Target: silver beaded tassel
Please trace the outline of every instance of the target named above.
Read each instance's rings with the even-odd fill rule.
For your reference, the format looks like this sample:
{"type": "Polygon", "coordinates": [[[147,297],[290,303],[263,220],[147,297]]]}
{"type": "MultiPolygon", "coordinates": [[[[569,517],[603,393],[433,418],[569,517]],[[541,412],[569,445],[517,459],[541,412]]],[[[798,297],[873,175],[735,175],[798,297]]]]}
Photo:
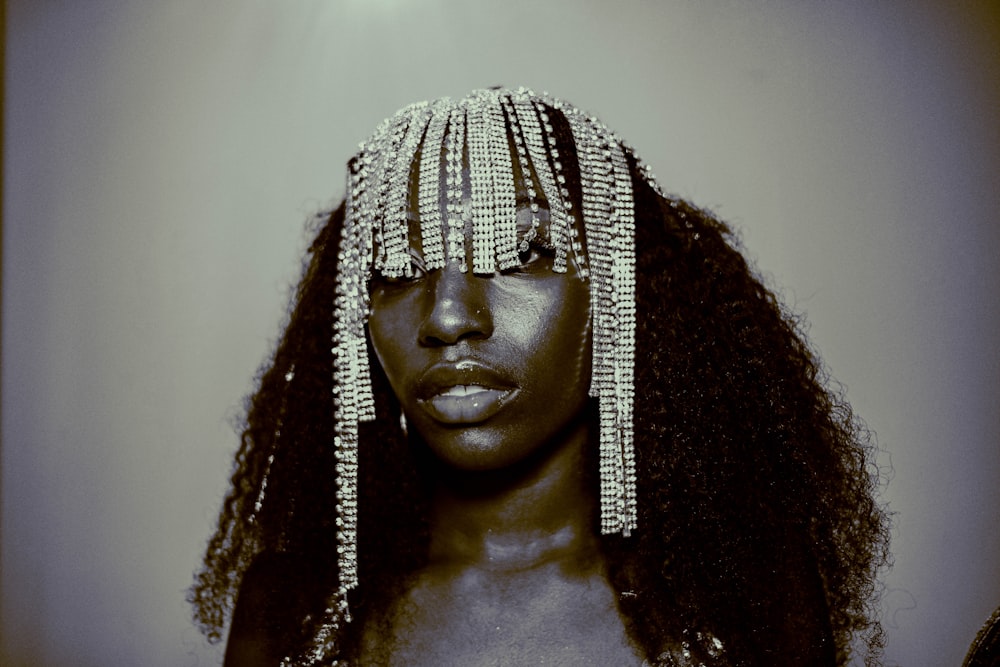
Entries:
{"type": "MultiPolygon", "coordinates": [[[[410,105],[382,123],[351,162],[334,300],[333,359],[334,441],[338,463],[338,562],[340,579],[305,665],[329,659],[339,623],[350,621],[346,594],[357,585],[357,467],[358,423],[375,419],[365,334],[369,306],[368,282],[373,272],[400,279],[413,271],[412,238],[418,232],[425,270],[440,269],[451,259],[482,276],[513,267],[538,232],[540,203],[550,209],[550,240],[556,248],[553,270],[563,272],[572,263],[581,279],[590,281],[593,341],[591,396],[597,398],[599,409],[601,532],[629,534],[636,526],[636,490],[633,433],[635,330],[635,219],[632,184],[626,156],[633,153],[602,123],[562,101],[525,90],[490,89],[473,92],[468,98],[410,105]],[[555,108],[569,121],[579,164],[583,210],[575,211],[565,183],[560,149],[548,114],[555,108]],[[532,211],[532,226],[518,239],[514,161],[519,168],[532,211]],[[578,217],[582,218],[586,257],[580,239],[578,217]],[[410,224],[415,213],[420,225],[410,224]]],[[[640,174],[659,192],[652,175],[640,164],[640,174]]]]}
{"type": "Polygon", "coordinates": [[[572,129],[580,171],[584,228],[590,262],[591,296],[593,307],[593,352],[591,396],[598,399],[600,439],[599,449],[601,533],[621,533],[627,537],[637,524],[636,480],[633,433],[635,331],[635,218],[631,179],[622,143],[599,121],[557,100],[546,101],[565,115],[572,129]]]}

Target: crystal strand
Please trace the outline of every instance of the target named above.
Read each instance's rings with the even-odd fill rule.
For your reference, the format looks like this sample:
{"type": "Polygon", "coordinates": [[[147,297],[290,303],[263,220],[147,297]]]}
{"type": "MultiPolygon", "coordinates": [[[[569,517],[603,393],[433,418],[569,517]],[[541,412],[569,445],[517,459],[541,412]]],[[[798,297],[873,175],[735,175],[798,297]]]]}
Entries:
{"type": "Polygon", "coordinates": [[[372,218],[358,219],[354,204],[354,193],[365,188],[361,173],[352,173],[348,177],[348,192],[342,243],[338,257],[350,257],[344,267],[338,266],[338,274],[343,275],[344,287],[346,291],[348,315],[347,341],[349,345],[342,353],[350,359],[352,383],[348,389],[354,397],[357,407],[357,418],[362,421],[374,420],[374,399],[367,348],[367,341],[364,327],[369,309],[369,297],[368,284],[373,256],[372,218]]]}
{"type": "Polygon", "coordinates": [[[386,229],[387,202],[394,173],[393,169],[398,151],[410,119],[401,112],[394,116],[383,141],[373,146],[372,167],[369,174],[370,181],[369,186],[371,201],[371,217],[368,221],[375,231],[375,245],[378,251],[375,261],[375,268],[380,271],[385,271],[390,252],[394,251],[399,238],[392,238],[394,230],[392,228],[386,229]],[[386,238],[387,230],[390,234],[390,238],[386,238]]]}
{"type": "Polygon", "coordinates": [[[409,122],[396,150],[391,157],[391,167],[387,168],[388,187],[382,225],[384,242],[386,246],[386,262],[382,272],[387,276],[392,278],[412,275],[412,258],[409,252],[408,217],[407,213],[410,177],[413,161],[422,139],[431,113],[426,103],[411,106],[409,114],[409,122]]]}
{"type": "Polygon", "coordinates": [[[489,141],[489,129],[490,119],[482,93],[474,96],[469,103],[467,134],[467,143],[469,155],[469,171],[472,225],[472,246],[473,272],[477,274],[489,274],[493,272],[494,264],[493,212],[494,208],[494,194],[492,181],[493,167],[489,141]]]}
{"type": "Polygon", "coordinates": [[[464,236],[463,184],[463,155],[465,143],[465,109],[456,105],[451,114],[446,144],[446,174],[447,202],[446,206],[448,259],[460,259],[462,271],[466,270],[464,236]]]}
{"type": "Polygon", "coordinates": [[[594,305],[593,366],[592,393],[597,396],[599,413],[600,495],[603,533],[613,533],[619,529],[617,499],[620,495],[621,475],[617,450],[614,403],[614,341],[617,325],[613,286],[611,252],[612,238],[614,234],[612,210],[611,168],[604,137],[595,137],[594,151],[588,151],[589,177],[597,188],[593,202],[594,210],[592,216],[585,216],[585,225],[589,217],[591,224],[586,227],[591,269],[592,300],[594,305]]]}
{"type": "Polygon", "coordinates": [[[550,200],[551,227],[550,236],[556,253],[553,265],[553,271],[561,273],[566,271],[566,263],[567,253],[570,242],[570,230],[575,222],[572,212],[571,198],[566,185],[565,177],[562,171],[561,157],[557,146],[553,127],[550,122],[547,110],[541,101],[536,100],[535,105],[541,120],[548,153],[552,160],[554,175],[559,196],[556,200],[550,200]]]}
{"type": "Polygon", "coordinates": [[[511,144],[509,139],[501,99],[507,99],[495,91],[491,91],[487,108],[490,120],[490,149],[493,159],[492,187],[494,194],[493,220],[496,268],[501,271],[514,267],[519,263],[517,248],[517,219],[516,192],[511,155],[511,144]]]}
{"type": "Polygon", "coordinates": [[[565,211],[560,190],[546,154],[546,144],[542,134],[542,128],[533,102],[526,92],[514,97],[515,112],[524,134],[524,140],[532,165],[550,212],[550,241],[556,242],[557,230],[566,225],[561,219],[565,211]]]}
{"type": "Polygon", "coordinates": [[[614,176],[616,233],[612,250],[614,270],[613,274],[618,326],[614,356],[616,406],[623,472],[621,519],[621,532],[627,536],[636,526],[636,481],[633,436],[635,330],[635,238],[634,201],[630,174],[623,149],[616,141],[610,149],[614,176]]]}
{"type": "Polygon", "coordinates": [[[442,149],[447,122],[453,106],[447,97],[435,103],[432,116],[429,122],[427,133],[421,149],[421,155],[418,190],[418,210],[421,230],[421,243],[424,263],[427,270],[441,269],[445,263],[440,196],[442,163],[442,149]]]}
{"type": "Polygon", "coordinates": [[[528,200],[532,218],[530,227],[522,238],[516,250],[521,253],[529,252],[530,243],[537,235],[540,224],[538,199],[534,184],[531,167],[520,124],[509,95],[502,99],[510,126],[518,161],[521,177],[528,200]]]}

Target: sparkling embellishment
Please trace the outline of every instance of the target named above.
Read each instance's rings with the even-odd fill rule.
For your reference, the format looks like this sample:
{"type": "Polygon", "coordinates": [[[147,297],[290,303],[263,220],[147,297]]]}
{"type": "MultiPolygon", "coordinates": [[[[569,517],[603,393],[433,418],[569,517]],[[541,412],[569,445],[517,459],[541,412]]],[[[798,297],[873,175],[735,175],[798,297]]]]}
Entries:
{"type": "MultiPolygon", "coordinates": [[[[515,96],[514,101],[515,112],[523,132],[524,141],[534,172],[550,211],[550,240],[555,245],[557,256],[552,270],[559,272],[566,271],[565,261],[566,249],[561,247],[567,223],[565,217],[566,205],[549,159],[546,148],[555,138],[543,139],[541,119],[537,114],[534,97],[525,91],[519,91],[519,95],[515,96]]],[[[552,129],[546,114],[542,113],[547,130],[551,135],[552,129]]]]}
{"type": "MultiPolygon", "coordinates": [[[[268,481],[268,476],[274,460],[274,454],[273,452],[267,456],[265,471],[261,483],[257,498],[254,504],[254,511],[250,518],[250,522],[256,522],[256,515],[259,514],[262,508],[268,481]]],[[[280,430],[276,432],[276,436],[280,436],[280,430]]]]}
{"type": "Polygon", "coordinates": [[[489,274],[493,272],[495,256],[494,247],[494,198],[492,152],[490,144],[490,130],[491,120],[482,95],[474,95],[471,100],[470,107],[467,113],[467,143],[469,158],[469,172],[472,226],[473,262],[473,272],[477,274],[489,274]]]}
{"type": "Polygon", "coordinates": [[[424,141],[421,147],[421,159],[419,171],[418,200],[421,239],[424,263],[427,270],[442,268],[445,263],[443,230],[439,195],[441,187],[441,168],[444,136],[451,109],[450,101],[446,98],[435,102],[424,141]]]}
{"type": "Polygon", "coordinates": [[[597,120],[556,102],[554,106],[563,112],[570,124],[577,147],[580,169],[584,225],[590,256],[591,296],[594,305],[592,384],[590,394],[598,399],[600,438],[599,460],[601,488],[600,496],[602,532],[629,534],[636,526],[636,486],[632,422],[634,401],[635,289],[634,206],[631,181],[624,149],[614,135],[597,120]]]}
{"type": "Polygon", "coordinates": [[[446,186],[447,202],[446,206],[448,259],[460,260],[463,272],[466,270],[464,239],[463,171],[465,138],[465,110],[457,106],[452,111],[447,140],[447,165],[446,186]]]}
{"type": "Polygon", "coordinates": [[[532,177],[533,171],[530,164],[526,147],[520,124],[517,115],[509,97],[504,97],[502,101],[511,130],[521,176],[527,197],[531,213],[531,225],[520,242],[517,249],[521,253],[528,252],[531,241],[537,237],[540,221],[538,213],[539,207],[532,177]]]}
{"type": "Polygon", "coordinates": [[[391,157],[391,163],[382,172],[384,181],[380,186],[380,192],[385,193],[386,202],[382,228],[385,247],[385,264],[381,272],[392,279],[410,275],[412,257],[409,252],[407,201],[412,164],[431,114],[426,102],[410,106],[409,123],[397,125],[397,136],[406,128],[398,148],[391,157]]]}
{"type": "Polygon", "coordinates": [[[502,271],[516,266],[519,261],[517,249],[517,222],[516,189],[511,157],[511,150],[501,97],[497,92],[490,90],[487,108],[489,119],[489,150],[492,161],[490,171],[493,177],[493,189],[494,205],[491,213],[495,247],[495,262],[497,269],[502,271]]]}
{"type": "MultiPolygon", "coordinates": [[[[676,646],[658,655],[653,667],[706,667],[705,663],[696,659],[694,653],[691,649],[694,644],[705,654],[714,660],[722,658],[725,652],[723,642],[717,638],[714,634],[700,631],[692,633],[691,630],[686,630],[682,633],[685,638],[676,646]],[[694,636],[694,641],[689,640],[693,633],[694,636]]],[[[650,663],[644,662],[644,666],[650,663]]]]}
{"type": "Polygon", "coordinates": [[[546,148],[554,169],[555,181],[559,196],[556,200],[550,199],[550,204],[552,216],[552,228],[551,235],[556,251],[553,270],[557,272],[566,272],[566,259],[570,235],[569,229],[575,222],[571,212],[572,208],[570,195],[565,185],[565,178],[562,172],[562,166],[552,126],[544,105],[540,100],[535,100],[534,104],[537,109],[545,131],[546,148]]]}
{"type": "MultiPolygon", "coordinates": [[[[257,521],[257,516],[261,511],[264,503],[269,477],[280,438],[282,422],[287,408],[287,390],[282,396],[277,425],[271,450],[266,460],[265,466],[253,511],[249,518],[249,522],[254,525],[257,521]]],[[[295,367],[293,363],[284,376],[286,383],[290,383],[294,379],[295,373],[295,367]]]]}

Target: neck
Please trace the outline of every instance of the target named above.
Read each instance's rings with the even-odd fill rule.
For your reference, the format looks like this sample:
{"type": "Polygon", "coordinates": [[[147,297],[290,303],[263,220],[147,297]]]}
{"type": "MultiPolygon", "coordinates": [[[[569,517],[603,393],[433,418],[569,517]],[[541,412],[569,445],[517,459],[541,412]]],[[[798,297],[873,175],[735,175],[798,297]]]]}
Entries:
{"type": "Polygon", "coordinates": [[[430,561],[434,565],[475,567],[500,572],[528,570],[553,563],[594,563],[597,556],[597,540],[593,529],[596,489],[592,488],[585,452],[588,445],[588,425],[585,419],[565,432],[559,444],[515,468],[488,472],[438,471],[431,521],[430,561]]]}

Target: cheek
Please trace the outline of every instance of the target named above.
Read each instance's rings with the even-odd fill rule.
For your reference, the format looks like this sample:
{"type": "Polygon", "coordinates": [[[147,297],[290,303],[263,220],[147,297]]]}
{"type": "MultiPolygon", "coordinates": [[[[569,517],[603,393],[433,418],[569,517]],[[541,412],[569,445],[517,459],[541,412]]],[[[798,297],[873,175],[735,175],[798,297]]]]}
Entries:
{"type": "Polygon", "coordinates": [[[555,391],[559,395],[569,395],[575,398],[588,392],[591,372],[591,346],[589,294],[585,285],[580,285],[578,290],[566,290],[533,313],[531,318],[521,318],[520,322],[525,338],[526,349],[530,351],[528,355],[534,368],[532,373],[542,373],[545,391],[555,391]]]}
{"type": "Polygon", "coordinates": [[[592,346],[590,332],[589,316],[582,316],[575,312],[572,317],[567,318],[557,338],[553,335],[550,353],[556,360],[554,378],[563,390],[575,396],[585,395],[589,390],[592,362],[592,346]]]}
{"type": "Polygon", "coordinates": [[[572,309],[569,315],[567,325],[567,335],[564,348],[566,354],[572,354],[572,359],[568,360],[577,371],[576,378],[578,391],[586,396],[589,392],[592,369],[592,336],[590,298],[589,289],[585,286],[580,286],[582,294],[578,293],[571,301],[572,309]]]}
{"type": "Polygon", "coordinates": [[[408,352],[408,346],[403,337],[403,327],[398,326],[396,319],[388,317],[384,313],[379,316],[372,315],[369,320],[368,328],[370,340],[378,362],[389,381],[394,393],[399,397],[404,382],[407,375],[407,361],[411,356],[408,352]]]}

